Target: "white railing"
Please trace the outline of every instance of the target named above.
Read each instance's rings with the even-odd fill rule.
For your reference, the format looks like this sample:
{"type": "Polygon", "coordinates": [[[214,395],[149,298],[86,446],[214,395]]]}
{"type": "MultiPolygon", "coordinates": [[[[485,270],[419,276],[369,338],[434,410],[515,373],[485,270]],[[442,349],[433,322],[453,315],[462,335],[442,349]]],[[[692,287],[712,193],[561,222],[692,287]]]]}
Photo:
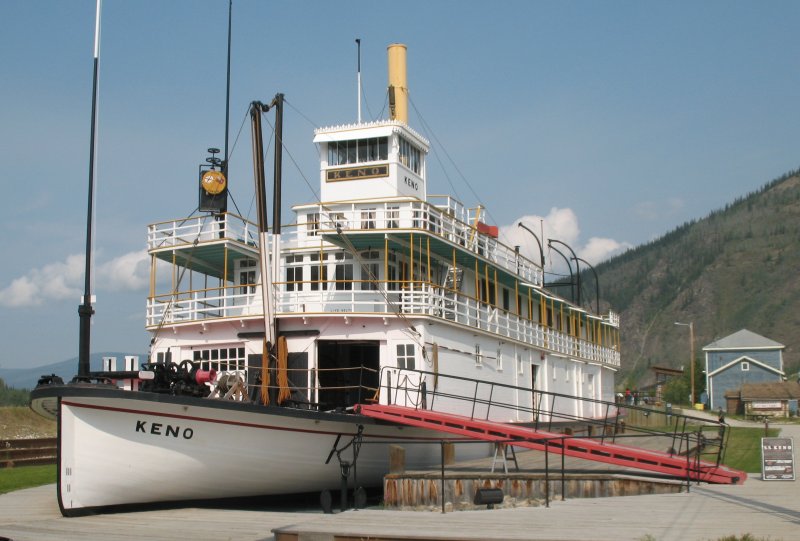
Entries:
{"type": "Polygon", "coordinates": [[[502,309],[488,305],[468,296],[427,283],[407,283],[407,287],[399,291],[327,290],[313,291],[289,291],[280,293],[276,302],[277,313],[349,313],[423,315],[435,317],[490,332],[548,350],[592,362],[599,362],[616,367],[620,367],[620,353],[613,348],[598,345],[543,326],[502,309]]]}
{"type": "Polygon", "coordinates": [[[390,234],[398,230],[423,231],[444,239],[467,250],[520,277],[524,282],[541,287],[543,283],[543,272],[542,268],[495,238],[480,232],[471,224],[463,221],[472,215],[456,201],[446,197],[442,205],[434,205],[418,200],[399,199],[395,200],[365,201],[309,206],[302,208],[301,213],[318,213],[320,222],[311,224],[304,223],[287,225],[283,231],[284,248],[318,246],[320,235],[372,233],[377,232],[390,234]]]}
{"type": "Polygon", "coordinates": [[[152,327],[164,324],[172,324],[222,318],[263,315],[261,296],[253,293],[241,294],[241,286],[224,288],[183,292],[156,296],[148,299],[147,305],[146,326],[152,327]]]}
{"type": "Polygon", "coordinates": [[[207,242],[223,240],[233,240],[252,247],[258,247],[258,226],[234,214],[227,213],[219,216],[211,215],[200,216],[152,224],[148,228],[148,249],[152,250],[192,245],[196,242],[207,242]]]}

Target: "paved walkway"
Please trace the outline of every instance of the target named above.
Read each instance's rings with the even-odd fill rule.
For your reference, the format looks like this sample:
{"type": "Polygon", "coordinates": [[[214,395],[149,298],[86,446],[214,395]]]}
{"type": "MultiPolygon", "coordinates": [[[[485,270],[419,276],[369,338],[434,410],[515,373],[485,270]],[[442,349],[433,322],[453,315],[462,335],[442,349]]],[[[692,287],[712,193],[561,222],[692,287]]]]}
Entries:
{"type": "MultiPolygon", "coordinates": [[[[0,496],[0,536],[19,541],[78,540],[189,539],[193,541],[227,539],[260,541],[274,539],[273,530],[299,533],[299,539],[332,540],[334,535],[380,539],[503,539],[631,541],[714,541],[724,536],[749,534],[772,541],[792,541],[800,539],[800,488],[798,481],[764,482],[754,473],[743,486],[692,486],[690,493],[556,501],[547,507],[452,512],[448,513],[388,511],[373,509],[326,515],[315,512],[274,512],[184,508],[65,519],[58,512],[53,485],[0,496]]],[[[782,434],[800,442],[800,425],[776,425],[783,429],[782,434]]]]}

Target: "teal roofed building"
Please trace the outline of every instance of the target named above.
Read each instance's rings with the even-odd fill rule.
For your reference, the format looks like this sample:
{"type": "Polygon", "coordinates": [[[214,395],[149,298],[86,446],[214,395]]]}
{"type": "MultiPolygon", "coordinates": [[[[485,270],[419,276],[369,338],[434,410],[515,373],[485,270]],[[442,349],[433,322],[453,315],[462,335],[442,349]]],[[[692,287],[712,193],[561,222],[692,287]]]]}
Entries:
{"type": "Polygon", "coordinates": [[[725,394],[730,391],[737,391],[745,384],[782,381],[785,377],[783,358],[784,345],[745,329],[704,346],[705,358],[706,384],[711,409],[727,409],[725,394]]]}

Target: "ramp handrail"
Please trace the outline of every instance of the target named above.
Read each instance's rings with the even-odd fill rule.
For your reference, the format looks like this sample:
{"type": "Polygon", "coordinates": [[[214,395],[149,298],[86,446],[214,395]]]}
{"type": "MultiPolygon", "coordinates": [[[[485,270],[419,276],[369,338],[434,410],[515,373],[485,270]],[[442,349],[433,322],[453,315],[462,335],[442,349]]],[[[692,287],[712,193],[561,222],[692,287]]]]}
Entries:
{"type": "Polygon", "coordinates": [[[379,381],[379,395],[385,391],[386,400],[380,400],[388,405],[396,403],[398,396],[418,398],[406,401],[407,407],[450,413],[452,409],[440,407],[442,402],[453,401],[467,406],[458,408],[460,414],[472,420],[489,420],[494,412],[494,420],[502,420],[502,411],[514,413],[517,417],[530,416],[530,421],[517,421],[513,423],[549,432],[572,425],[578,424],[587,426],[587,437],[604,442],[616,443],[619,436],[628,439],[658,437],[670,455],[693,456],[696,461],[703,455],[705,462],[713,462],[717,467],[721,464],[729,433],[726,423],[669,411],[661,411],[650,408],[564,394],[424,370],[382,367],[379,381]],[[639,412],[642,416],[662,415],[666,422],[663,426],[651,427],[631,424],[628,420],[630,412],[639,412]],[[588,409],[601,412],[597,417],[586,417],[569,411],[588,409]],[[518,397],[513,403],[496,397],[510,391],[518,397]],[[473,391],[457,392],[453,389],[469,389],[473,391]],[[392,372],[403,375],[392,379],[392,372]],[[525,393],[531,396],[530,400],[523,400],[525,393]],[[420,377],[407,377],[415,373],[420,377]],[[710,431],[714,437],[707,436],[710,431]]]}

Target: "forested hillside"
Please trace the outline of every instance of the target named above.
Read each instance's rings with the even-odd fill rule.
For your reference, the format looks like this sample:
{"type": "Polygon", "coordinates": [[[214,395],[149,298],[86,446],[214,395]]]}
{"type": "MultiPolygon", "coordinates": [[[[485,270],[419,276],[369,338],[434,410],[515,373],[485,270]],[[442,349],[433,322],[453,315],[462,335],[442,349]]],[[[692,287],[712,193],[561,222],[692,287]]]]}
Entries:
{"type": "MultiPolygon", "coordinates": [[[[758,191],[741,198],[701,220],[689,222],[654,241],[631,250],[598,266],[603,304],[621,314],[623,369],[617,380],[618,385],[636,385],[652,365],[679,367],[689,363],[689,330],[673,323],[677,322],[694,322],[696,361],[704,359],[702,348],[715,340],[744,328],[786,345],[784,360],[788,375],[800,369],[800,207],[800,171],[794,171],[765,185],[758,191]]],[[[587,275],[585,283],[594,283],[587,275]]]]}

